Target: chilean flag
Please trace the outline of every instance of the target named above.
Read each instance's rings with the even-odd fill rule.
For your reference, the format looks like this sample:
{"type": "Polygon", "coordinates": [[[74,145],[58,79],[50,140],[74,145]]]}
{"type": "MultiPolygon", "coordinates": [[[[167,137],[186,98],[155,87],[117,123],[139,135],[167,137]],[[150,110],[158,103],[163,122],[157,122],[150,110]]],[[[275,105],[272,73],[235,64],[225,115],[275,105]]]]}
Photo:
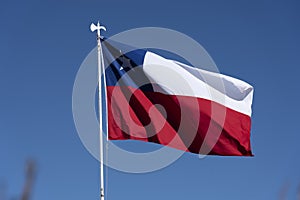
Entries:
{"type": "Polygon", "coordinates": [[[250,141],[251,115],[251,108],[253,93],[253,87],[246,82],[224,75],[195,68],[176,61],[167,59],[148,50],[128,50],[127,46],[107,39],[102,41],[103,54],[106,67],[107,110],[108,116],[108,136],[110,140],[126,140],[130,139],[156,143],[192,153],[228,156],[252,156],[250,141]]]}

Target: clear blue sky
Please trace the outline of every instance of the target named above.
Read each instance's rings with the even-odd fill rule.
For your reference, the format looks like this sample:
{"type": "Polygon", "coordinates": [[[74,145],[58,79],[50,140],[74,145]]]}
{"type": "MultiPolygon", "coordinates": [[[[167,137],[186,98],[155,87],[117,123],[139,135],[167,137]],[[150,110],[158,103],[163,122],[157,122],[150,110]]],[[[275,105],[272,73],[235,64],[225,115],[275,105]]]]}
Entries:
{"type": "Polygon", "coordinates": [[[108,200],[127,199],[170,199],[174,200],[189,199],[217,200],[222,199],[241,200],[269,200],[278,199],[279,191],[288,184],[288,199],[296,199],[296,192],[300,182],[299,133],[300,91],[299,77],[300,69],[299,51],[300,39],[300,4],[297,0],[281,1],[190,1],[166,1],[160,0],[144,1],[74,1],[2,0],[0,4],[0,164],[0,181],[7,184],[7,196],[14,197],[21,192],[24,180],[24,163],[28,157],[36,158],[38,165],[38,173],[32,200],[98,199],[99,177],[98,162],[85,149],[77,135],[72,116],[72,88],[77,71],[86,55],[96,46],[95,35],[89,31],[89,23],[99,20],[104,23],[109,31],[104,33],[107,37],[131,28],[150,26],[170,28],[185,33],[203,45],[213,58],[222,73],[240,78],[252,84],[255,88],[253,109],[251,141],[255,158],[208,157],[200,161],[196,155],[187,153],[172,165],[162,170],[146,174],[130,174],[109,170],[108,184],[108,200]]]}

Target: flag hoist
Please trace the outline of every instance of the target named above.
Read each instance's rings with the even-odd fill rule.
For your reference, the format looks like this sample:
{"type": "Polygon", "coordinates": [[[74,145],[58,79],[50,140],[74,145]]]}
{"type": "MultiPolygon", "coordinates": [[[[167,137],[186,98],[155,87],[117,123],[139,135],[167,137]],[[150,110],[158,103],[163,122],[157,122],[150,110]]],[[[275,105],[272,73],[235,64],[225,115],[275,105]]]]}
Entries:
{"type": "MultiPolygon", "coordinates": [[[[93,32],[97,30],[97,40],[98,60],[98,97],[99,127],[99,133],[100,153],[100,200],[104,200],[104,175],[103,170],[104,172],[103,157],[104,153],[103,142],[103,124],[102,119],[103,121],[102,104],[101,97],[102,91],[101,76],[103,71],[104,86],[103,87],[105,96],[106,98],[106,89],[105,85],[106,81],[105,72],[104,62],[102,50],[101,41],[101,36],[100,31],[102,30],[106,31],[105,27],[100,25],[99,20],[96,26],[93,22],[90,26],[90,30],[93,32]]],[[[107,108],[107,104],[105,100],[104,103],[107,108]]],[[[107,124],[107,119],[106,122],[107,124]]]]}

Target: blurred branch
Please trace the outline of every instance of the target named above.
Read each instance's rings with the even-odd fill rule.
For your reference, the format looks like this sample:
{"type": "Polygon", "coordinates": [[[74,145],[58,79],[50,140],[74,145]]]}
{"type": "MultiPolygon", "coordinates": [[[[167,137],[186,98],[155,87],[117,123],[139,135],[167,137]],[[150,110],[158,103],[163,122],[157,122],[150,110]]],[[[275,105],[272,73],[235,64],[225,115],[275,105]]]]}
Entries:
{"type": "Polygon", "coordinates": [[[279,200],[286,200],[287,199],[287,195],[289,187],[290,187],[290,182],[289,184],[288,182],[284,184],[281,189],[279,195],[279,200]]]}
{"type": "Polygon", "coordinates": [[[0,184],[0,200],[6,200],[6,185],[4,181],[1,181],[0,184]]]}
{"type": "Polygon", "coordinates": [[[21,200],[29,200],[30,198],[31,192],[33,187],[34,179],[35,181],[36,169],[36,165],[34,160],[28,160],[26,166],[26,176],[24,188],[21,196],[21,200]]]}
{"type": "Polygon", "coordinates": [[[297,200],[300,200],[300,184],[299,182],[297,193],[297,200]]]}

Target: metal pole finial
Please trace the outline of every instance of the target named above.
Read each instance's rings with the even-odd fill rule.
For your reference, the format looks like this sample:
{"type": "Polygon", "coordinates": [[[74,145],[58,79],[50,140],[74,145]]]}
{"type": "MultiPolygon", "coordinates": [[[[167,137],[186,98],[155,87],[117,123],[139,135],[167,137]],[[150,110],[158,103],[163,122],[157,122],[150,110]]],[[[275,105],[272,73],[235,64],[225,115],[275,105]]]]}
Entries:
{"type": "Polygon", "coordinates": [[[96,29],[97,31],[97,35],[100,39],[101,33],[100,35],[100,30],[102,30],[106,31],[106,28],[105,27],[100,25],[99,20],[96,26],[93,22],[92,24],[91,22],[90,29],[93,33],[96,29]]]}

